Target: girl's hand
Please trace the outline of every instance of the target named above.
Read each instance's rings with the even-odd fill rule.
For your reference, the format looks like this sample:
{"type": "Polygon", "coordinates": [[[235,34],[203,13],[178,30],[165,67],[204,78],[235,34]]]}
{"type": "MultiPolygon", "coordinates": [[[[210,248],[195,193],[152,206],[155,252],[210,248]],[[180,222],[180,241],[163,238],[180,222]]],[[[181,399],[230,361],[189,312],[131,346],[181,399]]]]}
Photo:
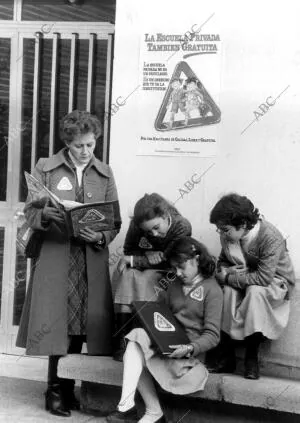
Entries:
{"type": "Polygon", "coordinates": [[[79,233],[79,237],[85,241],[86,242],[91,243],[95,243],[103,240],[103,233],[101,232],[96,232],[89,228],[90,227],[85,227],[85,228],[80,230],[79,233]]]}
{"type": "Polygon", "coordinates": [[[192,352],[193,352],[193,348],[191,344],[186,344],[188,345],[169,345],[170,349],[171,348],[175,350],[169,355],[167,356],[170,358],[177,358],[190,357],[192,352]]]}
{"type": "Polygon", "coordinates": [[[164,262],[164,256],[163,252],[159,251],[147,251],[145,254],[148,260],[150,265],[155,265],[160,264],[163,260],[164,262]]]}
{"type": "Polygon", "coordinates": [[[130,266],[131,261],[130,256],[125,256],[121,258],[117,266],[118,271],[121,273],[122,273],[125,268],[129,266],[130,266]]]}
{"type": "Polygon", "coordinates": [[[216,278],[219,283],[219,284],[224,285],[226,276],[227,275],[227,271],[222,265],[215,275],[216,278]]]}

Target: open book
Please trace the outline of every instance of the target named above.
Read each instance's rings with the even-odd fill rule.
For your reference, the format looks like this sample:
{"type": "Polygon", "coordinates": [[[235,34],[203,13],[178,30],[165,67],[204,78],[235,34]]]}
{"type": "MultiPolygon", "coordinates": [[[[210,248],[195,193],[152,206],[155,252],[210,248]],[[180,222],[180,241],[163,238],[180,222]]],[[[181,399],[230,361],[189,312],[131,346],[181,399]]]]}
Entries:
{"type": "Polygon", "coordinates": [[[83,204],[78,202],[61,199],[33,176],[26,172],[25,171],[25,176],[28,188],[28,194],[37,205],[39,201],[42,203],[46,200],[50,201],[54,207],[57,207],[61,211],[65,218],[66,227],[70,236],[78,237],[80,229],[88,227],[95,231],[106,231],[120,228],[121,224],[118,201],[99,202],[83,204]]]}

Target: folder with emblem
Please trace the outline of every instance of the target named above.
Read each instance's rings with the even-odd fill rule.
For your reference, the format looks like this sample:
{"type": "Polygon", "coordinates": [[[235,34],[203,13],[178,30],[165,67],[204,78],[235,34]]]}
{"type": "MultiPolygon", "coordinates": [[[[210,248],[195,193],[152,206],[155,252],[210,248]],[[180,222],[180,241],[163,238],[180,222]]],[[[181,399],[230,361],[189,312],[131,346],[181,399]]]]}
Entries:
{"type": "MultiPolygon", "coordinates": [[[[32,200],[36,202],[48,199],[54,207],[58,208],[65,216],[65,221],[68,233],[71,236],[78,237],[80,229],[88,227],[95,231],[106,231],[120,228],[121,223],[119,204],[117,200],[113,201],[89,203],[80,203],[75,201],[63,200],[52,192],[43,184],[32,175],[26,172],[25,171],[25,176],[28,188],[28,193],[32,200]]],[[[66,188],[68,182],[63,179],[59,182],[66,188]]]]}
{"type": "Polygon", "coordinates": [[[146,331],[148,335],[161,354],[166,355],[171,354],[174,350],[169,347],[169,345],[189,344],[190,342],[183,327],[173,314],[166,304],[160,302],[138,301],[134,301],[132,304],[137,317],[142,326],[146,331]]]}
{"type": "Polygon", "coordinates": [[[105,231],[120,228],[121,224],[118,201],[112,201],[108,202],[104,202],[85,204],[75,207],[67,211],[66,212],[68,226],[72,236],[77,237],[81,229],[88,227],[95,231],[105,231]]]}

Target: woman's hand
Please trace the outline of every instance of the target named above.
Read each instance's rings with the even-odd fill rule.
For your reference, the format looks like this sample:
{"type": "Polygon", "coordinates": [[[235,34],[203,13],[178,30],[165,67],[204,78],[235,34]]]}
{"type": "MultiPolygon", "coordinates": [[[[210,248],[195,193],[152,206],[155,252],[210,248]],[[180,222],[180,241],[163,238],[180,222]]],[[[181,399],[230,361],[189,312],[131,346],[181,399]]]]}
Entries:
{"type": "Polygon", "coordinates": [[[225,283],[225,279],[227,275],[227,271],[222,265],[216,273],[215,276],[220,285],[224,285],[225,283]]]}
{"type": "Polygon", "coordinates": [[[177,358],[190,357],[192,352],[193,352],[193,346],[190,344],[186,344],[188,345],[169,345],[170,349],[171,348],[175,350],[169,355],[167,356],[170,358],[177,358]]]}
{"type": "Polygon", "coordinates": [[[145,254],[148,260],[150,265],[155,265],[160,264],[163,260],[164,262],[164,253],[160,251],[146,251],[145,254]]]}
{"type": "Polygon", "coordinates": [[[104,236],[102,232],[96,232],[89,228],[90,227],[85,227],[85,228],[80,230],[79,233],[79,237],[85,241],[86,242],[91,243],[95,243],[100,242],[103,240],[103,236],[104,236]]]}
{"type": "Polygon", "coordinates": [[[64,217],[60,210],[55,207],[50,206],[46,206],[43,208],[42,215],[42,219],[47,222],[51,221],[51,220],[57,223],[61,224],[65,222],[64,217]]]}
{"type": "Polygon", "coordinates": [[[130,266],[131,262],[131,258],[130,257],[132,256],[126,256],[125,254],[125,256],[121,258],[117,266],[118,271],[121,273],[122,273],[125,268],[129,266],[130,266]]]}

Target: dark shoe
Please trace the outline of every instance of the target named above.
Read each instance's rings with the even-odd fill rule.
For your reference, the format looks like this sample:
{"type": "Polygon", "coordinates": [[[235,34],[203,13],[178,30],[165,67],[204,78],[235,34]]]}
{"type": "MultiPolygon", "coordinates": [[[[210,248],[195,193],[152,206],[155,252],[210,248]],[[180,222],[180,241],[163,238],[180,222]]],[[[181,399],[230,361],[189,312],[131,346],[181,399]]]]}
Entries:
{"type": "Polygon", "coordinates": [[[249,358],[245,360],[245,364],[244,377],[247,379],[257,380],[260,376],[259,372],[259,368],[258,359],[256,358],[249,358]]]}
{"type": "Polygon", "coordinates": [[[63,417],[70,417],[71,414],[70,409],[68,409],[64,403],[62,394],[60,388],[61,387],[58,384],[54,385],[49,385],[47,390],[45,394],[45,409],[51,413],[52,414],[63,417]]]}
{"type": "Polygon", "coordinates": [[[131,423],[132,421],[134,422],[138,420],[137,411],[135,406],[133,406],[133,407],[125,412],[122,412],[118,410],[116,410],[107,416],[106,419],[107,421],[112,423],[125,422],[131,423]]]}
{"type": "Polygon", "coordinates": [[[210,365],[207,366],[208,371],[211,373],[234,373],[236,369],[236,360],[235,356],[233,357],[229,357],[225,359],[220,360],[214,364],[210,365]]]}

